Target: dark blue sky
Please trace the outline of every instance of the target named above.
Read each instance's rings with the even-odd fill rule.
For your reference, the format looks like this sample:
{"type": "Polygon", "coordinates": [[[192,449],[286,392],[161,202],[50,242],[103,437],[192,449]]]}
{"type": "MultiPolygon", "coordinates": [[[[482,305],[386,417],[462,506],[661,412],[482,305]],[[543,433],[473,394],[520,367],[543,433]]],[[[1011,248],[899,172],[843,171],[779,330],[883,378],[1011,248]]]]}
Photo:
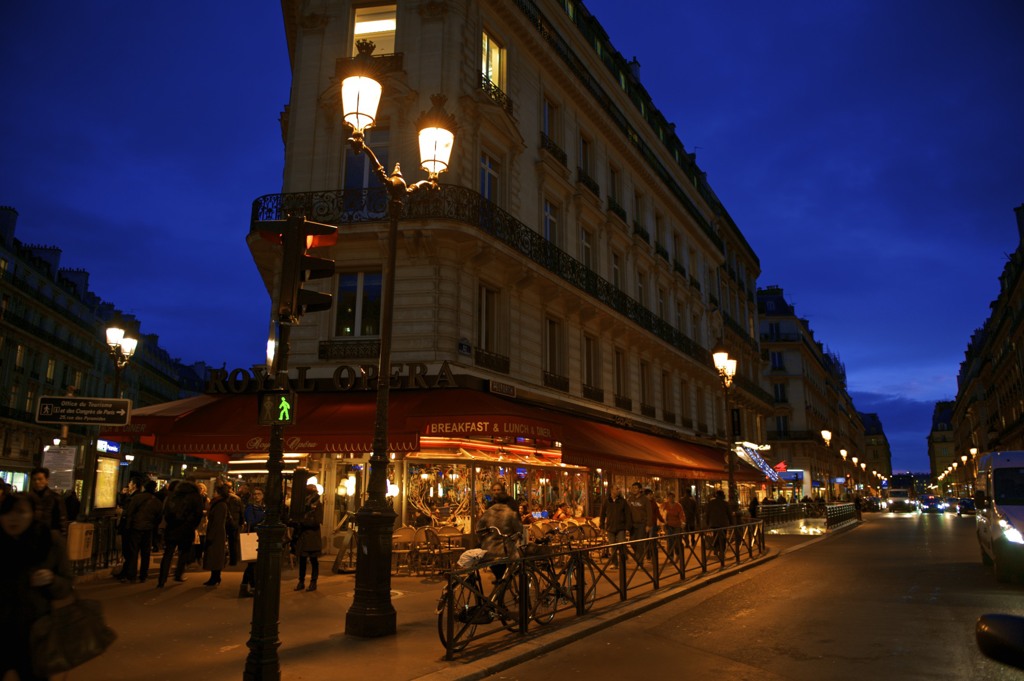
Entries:
{"type": "MultiPolygon", "coordinates": [[[[934,401],[955,396],[957,371],[971,332],[985,321],[1007,255],[1019,244],[1012,207],[1024,203],[1024,6],[1015,0],[812,1],[703,3],[655,1],[639,4],[596,0],[587,3],[624,56],[638,58],[643,83],[700,165],[762,262],[760,285],[780,285],[822,342],[843,360],[858,410],[879,412],[892,446],[897,470],[927,467],[925,442],[934,401]]],[[[5,96],[0,113],[0,202],[20,212],[18,235],[23,241],[60,246],[63,266],[88,269],[94,292],[136,315],[174,356],[234,367],[262,361],[270,303],[244,243],[252,199],[279,191],[283,154],[278,117],[288,97],[289,75],[279,4],[238,0],[129,3],[101,0],[63,5],[58,12],[45,3],[3,3],[0,9],[0,85],[5,96]]]]}

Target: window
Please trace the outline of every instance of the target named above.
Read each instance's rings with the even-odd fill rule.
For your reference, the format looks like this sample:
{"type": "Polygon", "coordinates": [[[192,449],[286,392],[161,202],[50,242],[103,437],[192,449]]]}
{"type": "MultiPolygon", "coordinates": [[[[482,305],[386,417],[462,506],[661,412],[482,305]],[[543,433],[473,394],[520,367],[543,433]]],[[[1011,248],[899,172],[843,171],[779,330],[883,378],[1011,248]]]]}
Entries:
{"type": "Polygon", "coordinates": [[[489,352],[498,353],[499,323],[499,292],[482,283],[479,288],[478,315],[478,347],[489,352]]]}
{"type": "Polygon", "coordinates": [[[550,99],[544,96],[542,106],[542,131],[551,142],[558,142],[561,136],[558,134],[559,122],[559,107],[550,99]]]}
{"type": "Polygon", "coordinates": [[[12,409],[16,409],[17,401],[18,394],[20,390],[20,386],[16,384],[13,384],[10,391],[8,401],[8,407],[12,409]]]}
{"type": "Polygon", "coordinates": [[[626,355],[623,350],[616,348],[614,358],[614,387],[615,395],[620,396],[628,396],[626,355]]]}
{"type": "Polygon", "coordinates": [[[662,319],[666,319],[665,302],[666,292],[664,288],[659,287],[657,290],[657,312],[658,316],[662,319]]]}
{"type": "Polygon", "coordinates": [[[15,370],[23,370],[24,366],[26,350],[25,346],[19,343],[16,348],[15,357],[15,370]]]}
{"type": "Polygon", "coordinates": [[[593,269],[593,258],[592,254],[593,250],[593,236],[590,230],[585,227],[581,227],[580,234],[580,262],[588,269],[593,269]]]}
{"type": "Polygon", "coordinates": [[[674,401],[672,393],[672,386],[670,374],[669,372],[663,370],[661,377],[661,388],[662,410],[668,412],[674,412],[674,401]]]}
{"type": "Polygon", "coordinates": [[[74,382],[73,384],[75,388],[80,390],[82,386],[82,371],[75,371],[74,376],[74,382]]]}
{"type": "Polygon", "coordinates": [[[773,385],[774,397],[774,401],[778,403],[784,403],[788,402],[786,389],[786,385],[783,383],[777,383],[773,385]]]}
{"type": "Polygon", "coordinates": [[[550,242],[557,245],[559,232],[558,227],[560,208],[557,204],[545,198],[544,203],[543,228],[543,236],[550,242]]]}
{"type": "Polygon", "coordinates": [[[499,88],[504,89],[505,85],[504,78],[504,50],[500,44],[485,30],[482,35],[482,74],[490,83],[499,88]]]}
{"type": "Polygon", "coordinates": [[[681,417],[685,419],[690,417],[691,409],[690,390],[688,382],[681,379],[680,384],[681,410],[681,417]]]}
{"type": "Polygon", "coordinates": [[[646,307],[645,288],[647,274],[642,270],[637,270],[636,289],[637,301],[646,307]]]}
{"type": "Polygon", "coordinates": [[[52,383],[54,379],[56,362],[53,358],[47,360],[47,367],[46,371],[45,378],[47,382],[52,383]]]}
{"type": "Polygon", "coordinates": [[[696,416],[698,427],[702,430],[706,431],[707,427],[705,393],[703,388],[698,387],[696,390],[696,416]]]}
{"type": "Polygon", "coordinates": [[[563,343],[562,328],[561,322],[555,319],[548,318],[546,323],[545,346],[545,365],[544,369],[551,374],[563,377],[564,373],[563,358],[564,354],[562,348],[563,343]]]}
{"type": "Polygon", "coordinates": [[[640,360],[639,365],[640,399],[642,404],[647,405],[651,404],[650,366],[648,362],[644,360],[640,360]]]}
{"type": "Polygon", "coordinates": [[[788,417],[783,415],[781,416],[775,416],[775,429],[777,434],[788,434],[788,417]]]}
{"type": "Polygon", "coordinates": [[[381,306],[382,278],[381,272],[356,272],[339,274],[335,335],[346,337],[379,336],[381,306]]]}
{"type": "Polygon", "coordinates": [[[634,192],[633,204],[634,212],[634,220],[638,225],[642,227],[645,225],[644,218],[644,198],[642,194],[638,192],[634,192]]]}
{"type": "Polygon", "coordinates": [[[622,256],[617,252],[613,251],[611,258],[611,282],[616,290],[622,290],[622,256]]]}
{"type": "Polygon", "coordinates": [[[621,175],[619,171],[616,167],[609,165],[608,172],[608,195],[616,204],[620,204],[620,193],[621,175]]]}
{"type": "Polygon", "coordinates": [[[590,141],[582,132],[579,137],[578,160],[579,168],[583,170],[588,176],[591,174],[592,150],[592,145],[590,141]]]}
{"type": "Polygon", "coordinates": [[[396,4],[384,5],[356,8],[354,15],[354,38],[352,50],[352,57],[358,54],[355,45],[355,41],[364,40],[370,40],[375,43],[374,54],[390,54],[395,52],[396,12],[396,4]]]}
{"type": "MultiPolygon", "coordinates": [[[[355,154],[350,148],[345,151],[344,181],[343,188],[347,190],[363,189],[371,187],[379,187],[383,184],[376,173],[369,156],[365,154],[355,154]]],[[[388,170],[388,155],[389,133],[388,129],[372,128],[366,131],[366,140],[368,145],[372,147],[382,166],[388,170]]]]}
{"type": "Polygon", "coordinates": [[[771,369],[784,369],[783,353],[779,352],[771,351],[770,355],[771,369]]]}
{"type": "Polygon", "coordinates": [[[500,167],[497,161],[486,152],[481,152],[480,161],[480,194],[485,198],[495,203],[498,201],[498,189],[499,171],[500,167]]]}
{"type": "Polygon", "coordinates": [[[584,333],[582,351],[583,385],[593,387],[600,387],[600,376],[598,350],[598,342],[596,338],[584,333]]]}
{"type": "Polygon", "coordinates": [[[29,413],[33,412],[35,404],[35,389],[29,388],[26,393],[24,411],[29,413]]]}
{"type": "Polygon", "coordinates": [[[780,323],[776,322],[769,322],[768,327],[768,335],[769,339],[776,340],[781,338],[781,327],[780,323]]]}

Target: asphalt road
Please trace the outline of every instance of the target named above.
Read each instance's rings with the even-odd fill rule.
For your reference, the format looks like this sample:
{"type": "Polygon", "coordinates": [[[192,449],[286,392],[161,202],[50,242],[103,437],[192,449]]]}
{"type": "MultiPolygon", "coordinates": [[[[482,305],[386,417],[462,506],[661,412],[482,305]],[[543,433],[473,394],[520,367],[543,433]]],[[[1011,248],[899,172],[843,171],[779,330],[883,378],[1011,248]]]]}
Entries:
{"type": "Polygon", "coordinates": [[[626,678],[677,678],[769,681],[897,679],[901,681],[989,679],[1022,679],[1024,673],[988,660],[975,648],[974,629],[977,616],[994,611],[1024,615],[1024,585],[998,585],[989,569],[982,566],[974,533],[974,517],[892,514],[866,514],[864,525],[787,553],[774,560],[490,677],[496,679],[548,680],[626,678]]]}

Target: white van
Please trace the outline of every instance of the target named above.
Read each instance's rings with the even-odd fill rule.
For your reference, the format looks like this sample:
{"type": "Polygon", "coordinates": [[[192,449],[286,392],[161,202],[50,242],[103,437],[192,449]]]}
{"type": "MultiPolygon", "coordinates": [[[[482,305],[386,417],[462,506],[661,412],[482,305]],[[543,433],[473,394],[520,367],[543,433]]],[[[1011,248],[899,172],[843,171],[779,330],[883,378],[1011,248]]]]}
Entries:
{"type": "Polygon", "coordinates": [[[997,581],[1008,581],[1015,575],[1024,572],[1024,491],[1024,451],[1009,451],[984,454],[979,458],[975,498],[977,509],[977,533],[983,563],[993,565],[997,581]]]}

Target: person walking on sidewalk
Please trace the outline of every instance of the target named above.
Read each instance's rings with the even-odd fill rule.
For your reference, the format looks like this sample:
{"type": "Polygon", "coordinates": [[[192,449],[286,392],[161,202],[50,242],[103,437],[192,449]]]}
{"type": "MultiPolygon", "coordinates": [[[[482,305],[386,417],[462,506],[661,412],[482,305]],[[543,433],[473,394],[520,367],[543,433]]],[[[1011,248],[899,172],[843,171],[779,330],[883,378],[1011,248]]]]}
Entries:
{"type": "Polygon", "coordinates": [[[676,501],[676,497],[674,493],[669,492],[662,508],[665,532],[669,537],[668,547],[670,554],[683,558],[681,539],[684,523],[684,511],[682,505],[676,501]]]}
{"type": "Polygon", "coordinates": [[[724,565],[725,557],[726,535],[724,528],[731,526],[734,520],[734,516],[729,504],[725,498],[725,493],[721,490],[717,490],[713,498],[708,502],[705,510],[707,527],[714,530],[713,543],[713,549],[720,562],[724,565]]]}
{"type": "Polygon", "coordinates": [[[124,566],[121,572],[121,582],[134,582],[137,576],[140,583],[145,582],[149,571],[153,532],[159,523],[162,510],[162,505],[155,495],[157,484],[155,480],[147,480],[143,485],[142,491],[132,496],[125,511],[126,545],[124,566]]]}
{"type": "Polygon", "coordinates": [[[695,532],[697,528],[697,520],[698,516],[697,503],[688,487],[683,490],[683,496],[680,503],[683,508],[685,523],[684,527],[685,535],[684,539],[687,546],[695,544],[695,532]]]}
{"type": "MultiPolygon", "coordinates": [[[[264,495],[262,489],[254,487],[249,496],[250,500],[243,511],[244,531],[248,533],[255,533],[258,525],[263,521],[266,511],[263,501],[264,495]]],[[[256,560],[247,561],[240,586],[239,597],[250,597],[254,595],[256,582],[255,577],[256,560]]]]}
{"type": "Polygon", "coordinates": [[[299,572],[298,583],[294,590],[316,591],[319,569],[318,559],[322,549],[321,527],[323,520],[323,509],[318,488],[315,484],[308,484],[301,514],[295,524],[295,553],[298,557],[299,563],[299,572]],[[307,561],[311,564],[310,581],[308,588],[305,584],[307,561]]]}
{"type": "MultiPolygon", "coordinates": [[[[629,527],[629,541],[648,538],[653,522],[651,515],[650,500],[642,493],[642,485],[638,482],[634,482],[626,499],[630,514],[629,527]]],[[[634,548],[638,562],[642,561],[646,556],[645,546],[637,544],[634,548]]]]}
{"type": "Polygon", "coordinates": [[[219,585],[221,581],[221,573],[227,562],[226,552],[227,544],[227,524],[232,521],[229,504],[229,489],[223,484],[218,484],[215,489],[216,497],[211,501],[207,516],[208,520],[204,561],[204,569],[211,570],[210,578],[203,585],[210,587],[219,585]]]}
{"type": "Polygon", "coordinates": [[[32,494],[35,494],[35,518],[46,525],[51,529],[59,532],[66,537],[67,533],[68,518],[64,501],[60,494],[48,486],[50,474],[49,468],[38,467],[31,470],[30,477],[32,494]]]}
{"type": "Polygon", "coordinates": [[[164,534],[164,551],[160,564],[157,587],[162,589],[168,577],[174,552],[177,550],[178,558],[173,579],[178,582],[185,582],[184,571],[190,559],[197,529],[204,516],[205,504],[198,487],[188,480],[172,481],[164,506],[165,529],[164,534]]]}

